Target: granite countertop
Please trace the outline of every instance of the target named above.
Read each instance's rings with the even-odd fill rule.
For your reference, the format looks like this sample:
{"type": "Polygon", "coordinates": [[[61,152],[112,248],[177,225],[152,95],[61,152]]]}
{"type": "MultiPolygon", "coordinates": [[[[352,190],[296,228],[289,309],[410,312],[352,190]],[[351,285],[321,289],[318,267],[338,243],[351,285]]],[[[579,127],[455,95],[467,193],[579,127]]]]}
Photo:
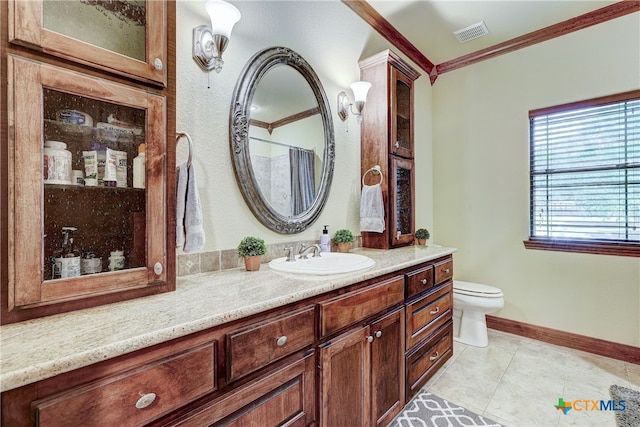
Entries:
{"type": "Polygon", "coordinates": [[[324,276],[293,275],[274,271],[264,264],[258,272],[248,272],[240,268],[211,273],[204,273],[178,278],[176,291],[2,326],[0,330],[0,391],[6,391],[76,369],[264,311],[328,292],[352,284],[453,253],[456,249],[432,245],[425,247],[413,246],[389,250],[359,249],[353,251],[370,257],[377,263],[365,271],[324,276]]]}

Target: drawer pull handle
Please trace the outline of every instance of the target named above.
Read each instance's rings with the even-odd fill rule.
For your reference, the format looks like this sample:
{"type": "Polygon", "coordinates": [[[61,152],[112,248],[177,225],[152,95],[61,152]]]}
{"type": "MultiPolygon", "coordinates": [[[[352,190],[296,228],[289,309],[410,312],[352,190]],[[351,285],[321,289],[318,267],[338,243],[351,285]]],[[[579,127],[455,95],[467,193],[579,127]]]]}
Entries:
{"type": "Polygon", "coordinates": [[[382,335],[382,330],[381,332],[380,330],[376,332],[375,335],[376,338],[380,338],[382,335]]]}
{"type": "Polygon", "coordinates": [[[446,270],[445,268],[445,273],[448,274],[450,273],[450,269],[448,267],[446,270]]]}
{"type": "Polygon", "coordinates": [[[436,360],[439,356],[438,350],[437,352],[436,350],[435,354],[429,357],[429,360],[432,361],[436,360]]]}
{"type": "Polygon", "coordinates": [[[277,339],[277,345],[280,346],[280,347],[285,345],[288,339],[287,336],[282,336],[277,339]]]}
{"type": "Polygon", "coordinates": [[[421,281],[422,284],[425,285],[427,284],[427,279],[425,278],[424,277],[421,281]]]}
{"type": "Polygon", "coordinates": [[[140,397],[141,396],[138,400],[135,405],[137,409],[143,409],[149,406],[154,402],[156,398],[156,394],[154,393],[140,393],[140,397]]]}
{"type": "Polygon", "coordinates": [[[435,310],[431,310],[430,313],[431,315],[435,315],[435,314],[439,313],[439,308],[440,307],[436,306],[435,310]]]}
{"type": "Polygon", "coordinates": [[[370,343],[374,341],[374,337],[372,336],[367,336],[366,340],[367,340],[368,343],[370,343]]]}

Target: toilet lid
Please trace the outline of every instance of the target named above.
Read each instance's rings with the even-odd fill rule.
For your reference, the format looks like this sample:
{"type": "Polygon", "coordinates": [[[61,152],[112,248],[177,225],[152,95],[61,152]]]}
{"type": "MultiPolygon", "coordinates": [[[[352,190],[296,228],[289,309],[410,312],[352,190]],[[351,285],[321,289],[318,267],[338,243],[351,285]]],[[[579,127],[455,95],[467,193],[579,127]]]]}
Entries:
{"type": "Polygon", "coordinates": [[[501,297],[504,295],[500,289],[490,286],[477,283],[460,281],[454,281],[453,285],[454,293],[465,294],[463,295],[479,296],[495,298],[501,297]]]}

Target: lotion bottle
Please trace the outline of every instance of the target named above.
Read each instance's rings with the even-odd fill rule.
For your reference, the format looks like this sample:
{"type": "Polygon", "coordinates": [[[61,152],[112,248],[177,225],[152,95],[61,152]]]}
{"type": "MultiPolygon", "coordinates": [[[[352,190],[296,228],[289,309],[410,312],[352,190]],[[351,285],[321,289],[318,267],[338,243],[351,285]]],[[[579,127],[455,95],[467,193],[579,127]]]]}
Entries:
{"type": "Polygon", "coordinates": [[[144,189],[146,185],[146,147],[144,143],[141,143],[138,148],[138,155],[133,160],[133,188],[139,188],[144,189]]]}
{"type": "Polygon", "coordinates": [[[330,237],[328,233],[327,225],[325,225],[319,240],[320,251],[323,252],[330,252],[331,250],[331,241],[330,237]]]}

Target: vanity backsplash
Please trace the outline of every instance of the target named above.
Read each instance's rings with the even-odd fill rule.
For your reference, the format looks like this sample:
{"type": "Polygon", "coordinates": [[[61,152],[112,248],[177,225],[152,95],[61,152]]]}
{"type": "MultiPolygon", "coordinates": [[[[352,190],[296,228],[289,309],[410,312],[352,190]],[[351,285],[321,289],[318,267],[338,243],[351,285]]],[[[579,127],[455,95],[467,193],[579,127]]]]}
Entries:
{"type": "MultiPolygon", "coordinates": [[[[189,254],[181,253],[177,255],[177,276],[186,276],[194,274],[211,272],[242,267],[244,261],[238,256],[236,248],[227,249],[205,252],[191,253],[189,254]]],[[[317,240],[301,240],[267,245],[267,252],[262,259],[262,263],[267,263],[272,260],[278,258],[283,257],[285,253],[285,248],[293,246],[295,252],[299,249],[301,244],[311,245],[319,243],[317,240]]],[[[361,248],[361,236],[354,236],[355,238],[351,248],[361,248]]],[[[331,246],[332,253],[338,250],[336,246],[332,241],[331,246]]]]}

